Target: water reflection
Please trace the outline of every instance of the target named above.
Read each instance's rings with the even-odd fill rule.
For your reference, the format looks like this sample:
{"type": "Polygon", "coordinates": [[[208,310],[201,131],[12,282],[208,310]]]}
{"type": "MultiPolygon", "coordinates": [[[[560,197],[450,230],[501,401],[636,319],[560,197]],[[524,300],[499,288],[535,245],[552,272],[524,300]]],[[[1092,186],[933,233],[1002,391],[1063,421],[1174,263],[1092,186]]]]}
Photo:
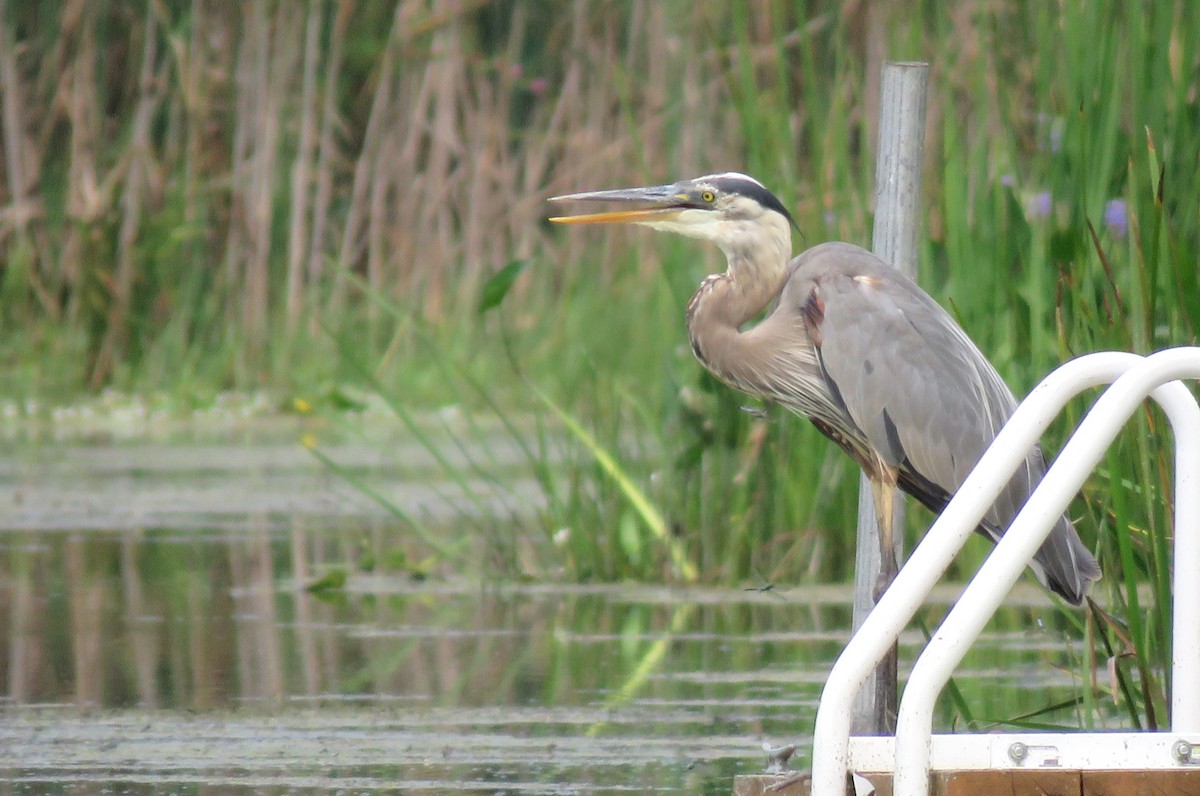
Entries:
{"type": "MultiPolygon", "coordinates": [[[[1,536],[0,657],[7,706],[0,727],[0,780],[36,792],[77,789],[78,781],[169,787],[215,785],[294,792],[401,787],[413,792],[463,789],[484,792],[583,792],[620,789],[727,793],[734,773],[758,770],[761,741],[804,740],[826,671],[847,637],[849,594],[841,587],[761,590],[481,583],[376,572],[353,572],[342,589],[315,594],[304,588],[356,554],[365,538],[381,545],[404,543],[398,531],[364,521],[332,527],[301,516],[288,523],[262,517],[233,530],[15,531],[1,536]]],[[[978,651],[959,675],[969,698],[1012,716],[1071,693],[1069,646],[1054,632],[1029,633],[1028,608],[1000,617],[990,648],[978,651]]]]}
{"type": "Polygon", "coordinates": [[[734,591],[682,594],[658,588],[520,586],[412,579],[387,573],[353,574],[343,590],[317,595],[303,588],[345,555],[347,533],[311,529],[300,519],[287,528],[266,521],[249,523],[243,531],[13,532],[3,537],[0,591],[0,657],[9,718],[0,728],[0,770],[19,783],[18,768],[32,766],[40,785],[54,784],[65,771],[86,770],[103,779],[175,770],[183,759],[203,773],[243,766],[259,773],[285,760],[302,767],[321,742],[354,776],[402,781],[415,790],[488,780],[520,790],[546,788],[577,792],[636,783],[635,791],[707,781],[726,791],[733,771],[757,769],[757,744],[764,738],[789,737],[809,723],[822,673],[843,640],[848,608],[840,604],[804,607],[775,595],[734,591]],[[215,716],[208,752],[180,748],[185,739],[207,732],[192,716],[215,716]],[[95,749],[121,751],[126,763],[111,769],[95,749]]]}

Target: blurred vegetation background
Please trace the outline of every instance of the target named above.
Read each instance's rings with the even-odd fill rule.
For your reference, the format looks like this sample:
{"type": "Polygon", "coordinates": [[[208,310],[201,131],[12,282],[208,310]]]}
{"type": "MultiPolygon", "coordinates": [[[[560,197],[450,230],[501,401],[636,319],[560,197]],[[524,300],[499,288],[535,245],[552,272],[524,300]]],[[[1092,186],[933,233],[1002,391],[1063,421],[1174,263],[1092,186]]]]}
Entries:
{"type": "MultiPolygon", "coordinates": [[[[552,231],[544,197],[577,190],[657,183],[719,170],[741,170],[761,178],[793,211],[804,234],[796,249],[834,238],[869,245],[879,72],[884,59],[931,62],[920,282],[955,314],[1020,395],[1067,357],[1108,347],[1142,352],[1196,342],[1200,311],[1200,5],[1188,2],[821,2],[800,0],[705,5],[674,0],[274,2],[0,2],[0,395],[18,402],[97,390],[164,391],[191,406],[227,389],[267,388],[304,397],[303,407],[346,409],[352,388],[381,393],[398,420],[437,452],[496,429],[519,445],[545,492],[536,520],[477,519],[488,545],[450,545],[399,506],[427,554],[508,576],[563,574],[570,578],[679,577],[681,555],[707,580],[839,579],[850,568],[856,480],[854,467],[801,419],[740,411],[747,401],[704,376],[685,345],[682,310],[700,277],[722,267],[718,253],[637,230],[552,231]],[[422,412],[461,407],[469,421],[428,420],[422,412]]],[[[1132,643],[1162,653],[1167,641],[1164,591],[1152,621],[1139,622],[1138,583],[1167,587],[1171,470],[1164,423],[1150,408],[1119,442],[1073,511],[1099,552],[1115,605],[1130,603],[1132,643]]],[[[483,454],[438,458],[444,474],[463,484],[489,470],[483,454]]],[[[1079,401],[1046,440],[1052,453],[1085,405],[1079,401]]],[[[912,511],[914,535],[930,517],[912,511]]]]}

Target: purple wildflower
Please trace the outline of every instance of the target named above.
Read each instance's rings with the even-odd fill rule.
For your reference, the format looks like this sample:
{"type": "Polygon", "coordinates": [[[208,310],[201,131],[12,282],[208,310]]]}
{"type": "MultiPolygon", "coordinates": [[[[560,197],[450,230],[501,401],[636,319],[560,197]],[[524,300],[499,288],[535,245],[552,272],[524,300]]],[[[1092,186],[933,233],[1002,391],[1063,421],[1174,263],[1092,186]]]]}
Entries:
{"type": "Polygon", "coordinates": [[[1016,177],[1011,173],[1006,173],[1000,176],[1000,185],[1007,187],[1013,187],[1016,183],[1016,177]]]}
{"type": "Polygon", "coordinates": [[[529,89],[532,94],[537,97],[541,97],[546,93],[549,87],[549,81],[545,78],[538,77],[534,79],[530,82],[529,89]]]}
{"type": "Polygon", "coordinates": [[[1050,193],[1044,191],[1033,195],[1028,198],[1025,203],[1027,215],[1032,219],[1039,220],[1044,220],[1050,216],[1052,209],[1052,198],[1050,193]]]}
{"type": "Polygon", "coordinates": [[[1125,200],[1117,198],[1108,201],[1105,206],[1104,215],[1104,223],[1113,236],[1119,239],[1125,238],[1128,232],[1128,225],[1127,208],[1125,200]]]}

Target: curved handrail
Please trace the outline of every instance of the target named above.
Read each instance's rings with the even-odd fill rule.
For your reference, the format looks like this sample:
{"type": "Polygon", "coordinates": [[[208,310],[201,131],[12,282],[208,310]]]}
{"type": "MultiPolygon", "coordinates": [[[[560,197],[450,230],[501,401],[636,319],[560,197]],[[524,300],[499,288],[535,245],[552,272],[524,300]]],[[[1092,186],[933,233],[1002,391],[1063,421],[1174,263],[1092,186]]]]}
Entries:
{"type": "MultiPolygon", "coordinates": [[[[920,655],[910,675],[899,710],[896,733],[894,793],[898,796],[919,796],[928,792],[933,708],[949,677],[1048,535],[1052,527],[1120,431],[1147,396],[1151,396],[1164,408],[1176,438],[1175,606],[1200,606],[1200,549],[1200,440],[1200,407],[1179,379],[1200,379],[1200,348],[1180,348],[1156,352],[1118,378],[1098,399],[920,655]]],[[[1185,611],[1175,610],[1172,729],[1177,732],[1200,731],[1200,622],[1181,620],[1185,611]]]]}
{"type": "Polygon", "coordinates": [[[830,673],[818,709],[814,731],[812,794],[842,794],[847,771],[851,705],[858,689],[898,637],[1011,476],[1049,424],[1070,398],[1086,389],[1113,381],[1144,358],[1124,352],[1100,352],[1069,361],[1047,376],[1020,405],[916,549],[885,594],[840,655],[830,673]]]}

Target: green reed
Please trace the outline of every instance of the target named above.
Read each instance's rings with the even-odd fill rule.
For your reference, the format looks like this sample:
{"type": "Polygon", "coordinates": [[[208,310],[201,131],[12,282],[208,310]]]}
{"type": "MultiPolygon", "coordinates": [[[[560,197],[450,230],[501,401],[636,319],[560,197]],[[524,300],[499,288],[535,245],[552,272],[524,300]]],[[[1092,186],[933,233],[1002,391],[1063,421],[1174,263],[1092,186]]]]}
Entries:
{"type": "MultiPolygon", "coordinates": [[[[920,3],[914,6],[806,1],[698,6],[681,2],[463,4],[448,13],[438,3],[406,0],[397,7],[266,3],[226,14],[206,5],[137,8],[105,3],[6,7],[0,43],[22,91],[3,95],[25,145],[5,150],[0,237],[0,393],[21,396],[112,386],[197,392],[265,383],[302,394],[364,386],[385,396],[395,421],[433,450],[467,452],[438,458],[439,474],[464,494],[462,533],[479,534],[486,552],[419,541],[444,530],[421,526],[415,542],[445,561],[500,575],[657,579],[679,571],[671,560],[695,562],[701,580],[741,583],[845,580],[851,572],[857,475],[851,463],[803,420],[749,401],[706,376],[686,347],[682,310],[699,279],[723,266],[716,251],[641,230],[551,230],[543,197],[575,190],[657,182],[734,168],[757,175],[792,208],[804,233],[795,250],[832,238],[869,245],[876,130],[873,93],[884,56],[932,63],[920,282],[959,319],[1019,395],[1065,358],[1105,348],[1143,352],[1196,342],[1200,319],[1200,129],[1196,90],[1200,9],[1192,3],[920,3]],[[533,517],[480,519],[476,480],[504,490],[486,457],[462,441],[485,433],[497,425],[521,453],[541,492],[533,517]],[[476,420],[428,431],[422,419],[451,404],[476,420]],[[521,261],[489,312],[478,312],[496,274],[521,261]]],[[[1164,723],[1165,689],[1152,687],[1169,657],[1170,465],[1163,417],[1149,407],[1122,435],[1071,510],[1106,571],[1099,588],[1117,619],[1066,613],[1058,621],[1089,636],[1100,673],[1112,655],[1128,722],[1164,723]]],[[[1052,456],[1086,409],[1076,400],[1043,441],[1052,456]]],[[[966,578],[989,549],[981,540],[964,551],[951,577],[966,578]]],[[[1084,720],[1105,723],[1104,697],[1085,689],[1084,720]]],[[[932,521],[925,510],[909,511],[910,545],[932,521]]]]}

